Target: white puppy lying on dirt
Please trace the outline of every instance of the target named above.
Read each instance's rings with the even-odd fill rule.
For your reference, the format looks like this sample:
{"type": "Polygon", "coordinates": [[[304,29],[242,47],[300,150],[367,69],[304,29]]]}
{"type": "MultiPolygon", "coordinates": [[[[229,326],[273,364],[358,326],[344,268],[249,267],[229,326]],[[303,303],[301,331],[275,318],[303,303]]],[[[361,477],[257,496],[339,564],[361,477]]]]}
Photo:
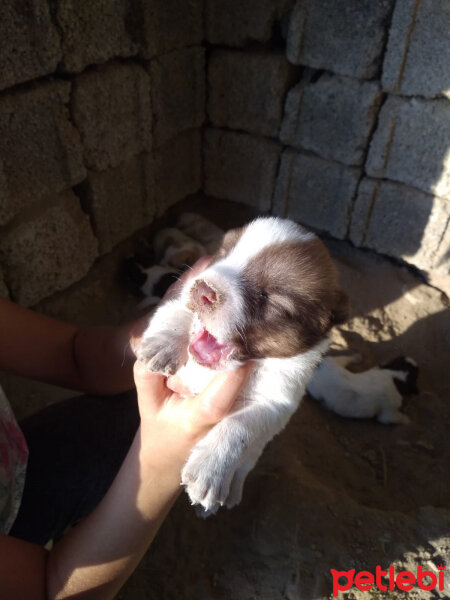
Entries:
{"type": "Polygon", "coordinates": [[[255,464],[267,442],[283,429],[298,406],[308,381],[329,345],[328,334],[333,325],[344,321],[347,315],[347,298],[339,286],[335,268],[325,247],[317,237],[291,221],[275,218],[259,218],[243,228],[228,232],[206,270],[186,283],[178,297],[165,303],[157,310],[145,332],[137,352],[139,360],[145,362],[150,370],[168,375],[176,372],[185,386],[195,393],[202,391],[218,371],[233,369],[247,360],[255,360],[256,366],[232,413],[215,426],[194,448],[182,472],[182,481],[193,504],[200,504],[206,512],[214,512],[223,503],[229,508],[239,503],[245,478],[255,464]]]}
{"type": "Polygon", "coordinates": [[[403,399],[399,389],[404,392],[417,393],[416,382],[418,368],[416,364],[411,358],[400,358],[383,367],[376,366],[368,370],[358,373],[353,373],[345,368],[350,364],[359,360],[359,355],[325,357],[314,373],[307,385],[307,391],[312,397],[323,402],[327,408],[344,417],[359,418],[376,418],[380,422],[386,424],[405,424],[409,422],[409,418],[400,411],[403,399]]]}

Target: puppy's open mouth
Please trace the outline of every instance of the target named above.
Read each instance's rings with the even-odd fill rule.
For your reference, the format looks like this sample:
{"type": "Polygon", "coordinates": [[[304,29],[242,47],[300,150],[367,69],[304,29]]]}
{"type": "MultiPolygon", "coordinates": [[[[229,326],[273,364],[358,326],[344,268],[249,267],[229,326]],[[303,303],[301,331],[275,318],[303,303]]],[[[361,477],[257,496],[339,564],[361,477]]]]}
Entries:
{"type": "Polygon", "coordinates": [[[196,331],[189,346],[189,351],[197,362],[202,365],[212,368],[217,368],[221,362],[228,359],[232,354],[234,349],[231,344],[220,344],[214,336],[203,326],[196,330],[196,331]]]}

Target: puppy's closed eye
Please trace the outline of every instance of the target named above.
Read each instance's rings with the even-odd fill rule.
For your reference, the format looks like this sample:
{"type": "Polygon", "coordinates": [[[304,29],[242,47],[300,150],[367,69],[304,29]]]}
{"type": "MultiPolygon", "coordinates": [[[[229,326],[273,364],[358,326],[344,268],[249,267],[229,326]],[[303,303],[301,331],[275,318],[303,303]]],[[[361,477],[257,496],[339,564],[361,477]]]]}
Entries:
{"type": "Polygon", "coordinates": [[[289,295],[278,290],[277,290],[268,295],[268,297],[270,302],[273,307],[277,309],[285,312],[292,315],[295,310],[295,302],[293,298],[289,295]]]}

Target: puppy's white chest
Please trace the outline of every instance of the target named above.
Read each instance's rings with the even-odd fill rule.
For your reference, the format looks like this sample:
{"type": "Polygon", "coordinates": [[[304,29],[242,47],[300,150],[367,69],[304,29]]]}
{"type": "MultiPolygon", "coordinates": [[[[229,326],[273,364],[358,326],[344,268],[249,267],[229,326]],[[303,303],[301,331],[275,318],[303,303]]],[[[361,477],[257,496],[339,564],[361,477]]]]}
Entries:
{"type": "Polygon", "coordinates": [[[204,390],[213,378],[217,375],[217,371],[210,369],[199,364],[189,356],[188,361],[176,372],[181,381],[192,393],[197,394],[204,390]]]}

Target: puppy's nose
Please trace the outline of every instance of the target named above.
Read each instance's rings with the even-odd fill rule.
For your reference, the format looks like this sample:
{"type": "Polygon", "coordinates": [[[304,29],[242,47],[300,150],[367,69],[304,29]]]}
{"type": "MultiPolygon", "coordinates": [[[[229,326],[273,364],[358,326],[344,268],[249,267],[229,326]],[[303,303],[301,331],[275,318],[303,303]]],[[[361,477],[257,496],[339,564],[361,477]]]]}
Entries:
{"type": "Polygon", "coordinates": [[[216,293],[205,281],[201,280],[197,280],[192,289],[191,294],[192,299],[197,306],[201,307],[205,307],[212,308],[216,303],[218,299],[216,293]]]}

